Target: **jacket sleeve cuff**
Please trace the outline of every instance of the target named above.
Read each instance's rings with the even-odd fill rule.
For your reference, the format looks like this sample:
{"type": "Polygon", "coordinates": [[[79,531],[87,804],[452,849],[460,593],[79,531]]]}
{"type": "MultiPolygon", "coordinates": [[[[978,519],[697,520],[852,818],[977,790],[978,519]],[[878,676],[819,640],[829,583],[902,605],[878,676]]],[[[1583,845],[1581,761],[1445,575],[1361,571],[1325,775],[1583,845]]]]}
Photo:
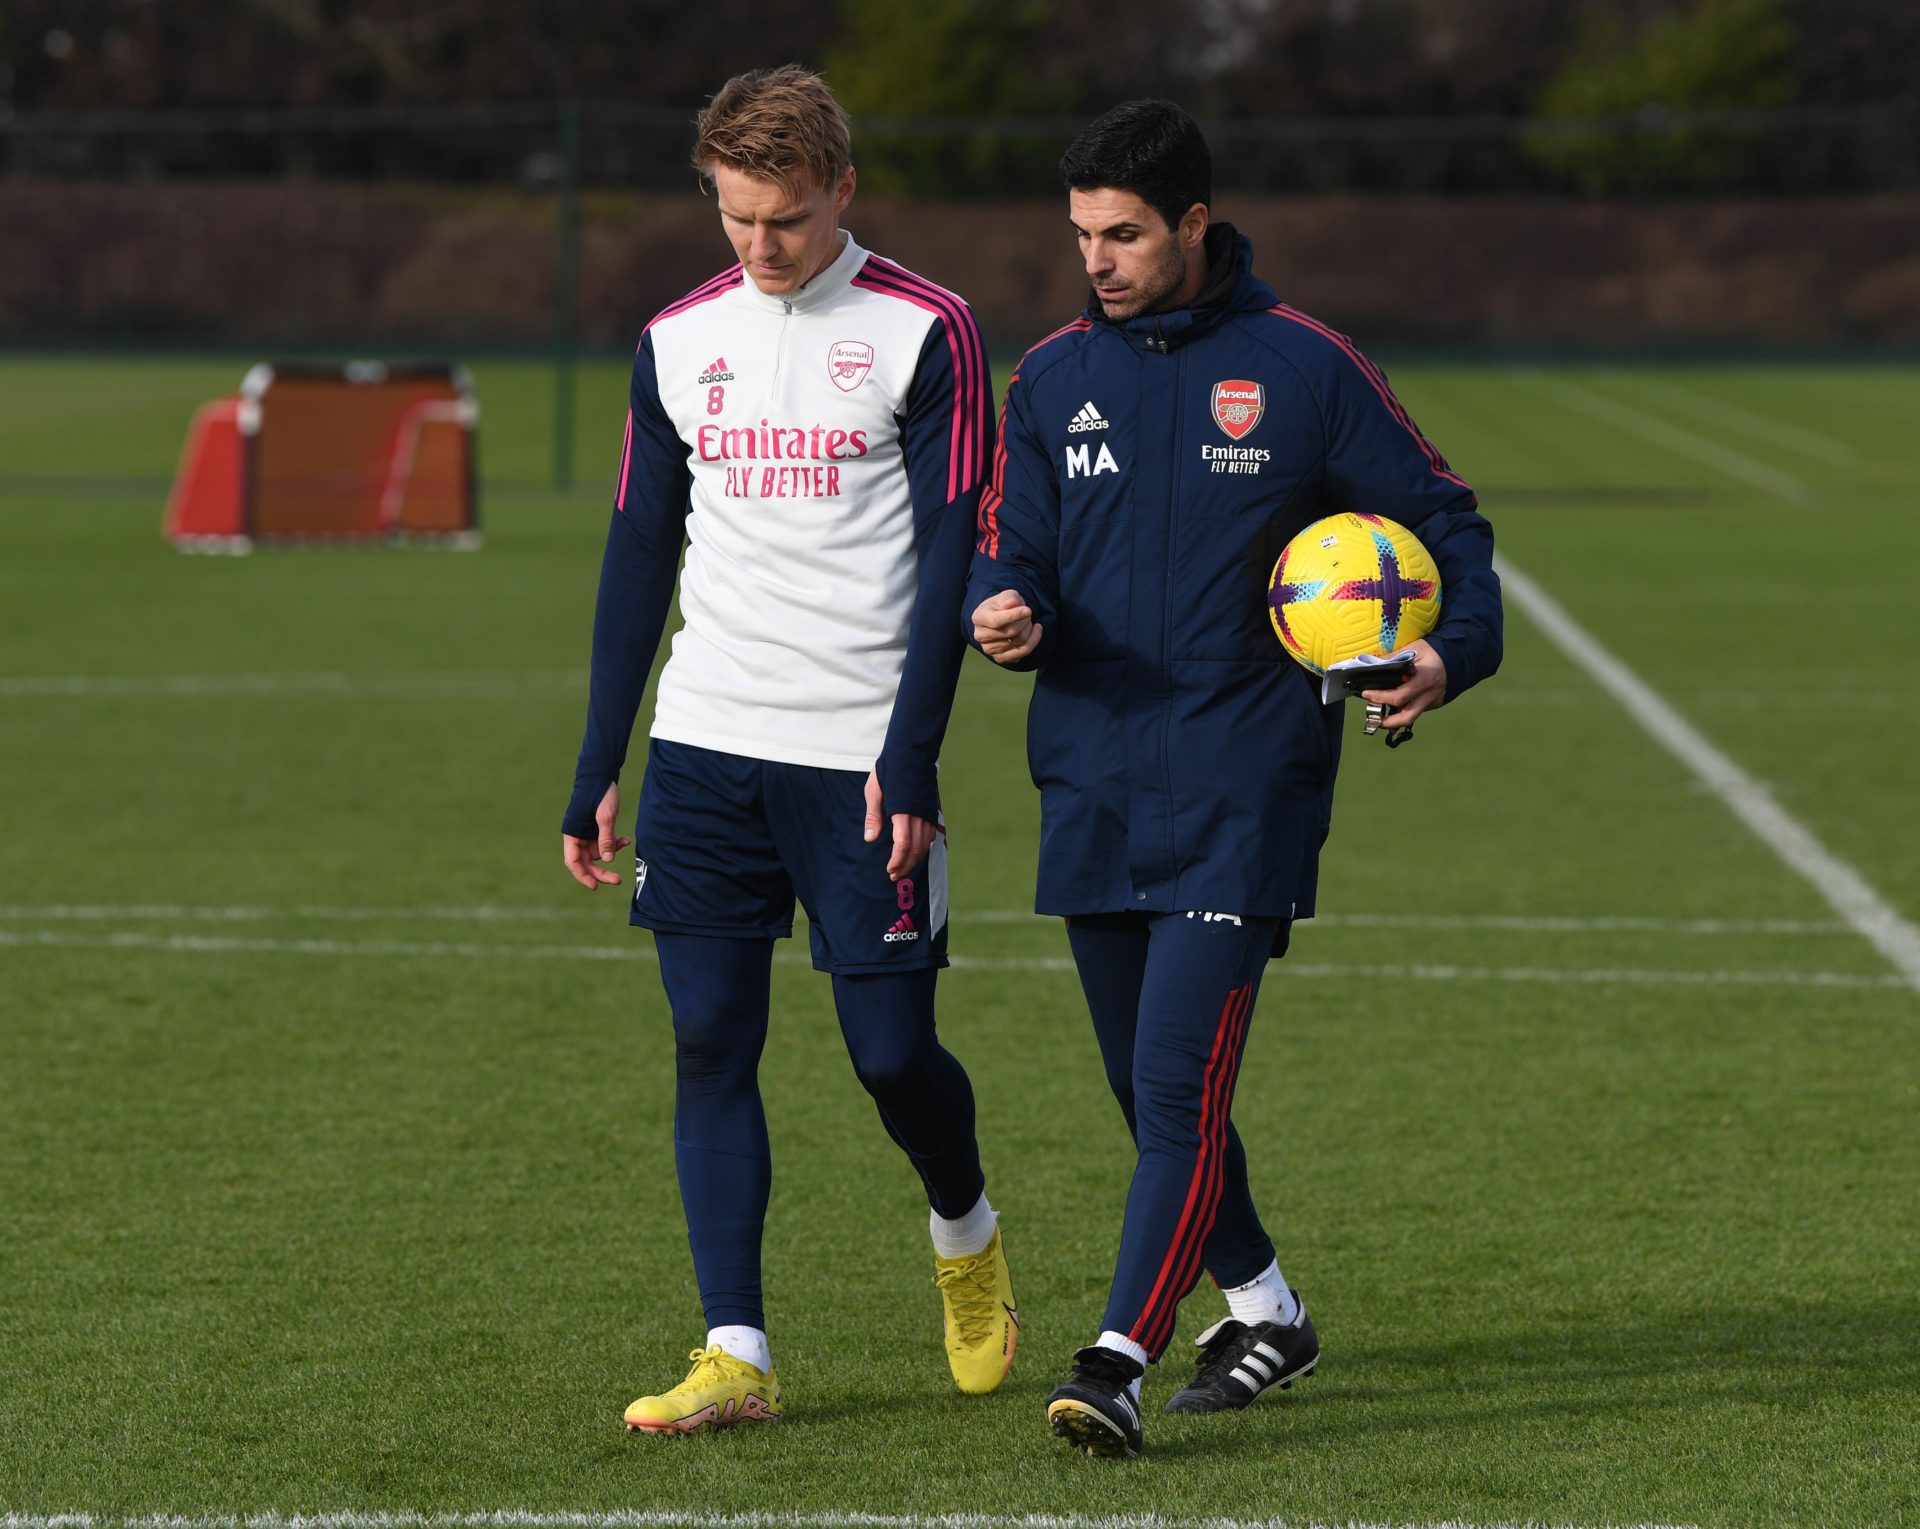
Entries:
{"type": "Polygon", "coordinates": [[[597,809],[609,786],[617,781],[618,773],[597,773],[577,775],[572,796],[563,818],[562,831],[566,836],[583,839],[595,839],[598,833],[597,809]]]}
{"type": "Polygon", "coordinates": [[[936,768],[933,763],[920,757],[915,749],[903,746],[884,749],[875,767],[883,798],[883,809],[886,814],[905,813],[932,822],[939,821],[940,803],[936,768]]]}
{"type": "Polygon", "coordinates": [[[1466,640],[1438,633],[1430,633],[1426,639],[1445,667],[1446,683],[1444,700],[1449,703],[1477,683],[1479,675],[1473,672],[1469,663],[1470,645],[1466,640]]]}

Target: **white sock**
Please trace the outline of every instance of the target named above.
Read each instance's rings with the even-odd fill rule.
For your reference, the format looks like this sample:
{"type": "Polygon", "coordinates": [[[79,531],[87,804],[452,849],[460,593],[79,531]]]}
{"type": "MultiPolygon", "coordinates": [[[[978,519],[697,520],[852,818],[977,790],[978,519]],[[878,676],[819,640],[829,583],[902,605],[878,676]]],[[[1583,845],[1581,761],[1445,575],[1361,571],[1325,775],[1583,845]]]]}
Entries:
{"type": "Polygon", "coordinates": [[[997,1215],[983,1193],[973,1207],[962,1217],[955,1219],[944,1218],[935,1211],[930,1211],[930,1232],[936,1256],[949,1259],[971,1256],[984,1251],[992,1241],[997,1225],[997,1215]]]}
{"type": "Polygon", "coordinates": [[[751,1365],[763,1373],[771,1373],[771,1362],[768,1338],[763,1330],[745,1326],[729,1325],[709,1329],[707,1336],[707,1347],[719,1346],[726,1353],[751,1365]]]}
{"type": "MultiPolygon", "coordinates": [[[[1095,1346],[1110,1349],[1130,1357],[1144,1369],[1149,1362],[1147,1351],[1140,1345],[1117,1331],[1107,1330],[1100,1334],[1095,1346]]],[[[1139,1402],[1142,1376],[1137,1376],[1130,1382],[1129,1389],[1135,1403],[1139,1402]]]]}
{"type": "Polygon", "coordinates": [[[1297,1319],[1299,1303],[1279,1270],[1276,1260],[1251,1281],[1241,1286],[1224,1289],[1232,1317],[1250,1325],[1272,1321],[1288,1326],[1297,1319]]]}

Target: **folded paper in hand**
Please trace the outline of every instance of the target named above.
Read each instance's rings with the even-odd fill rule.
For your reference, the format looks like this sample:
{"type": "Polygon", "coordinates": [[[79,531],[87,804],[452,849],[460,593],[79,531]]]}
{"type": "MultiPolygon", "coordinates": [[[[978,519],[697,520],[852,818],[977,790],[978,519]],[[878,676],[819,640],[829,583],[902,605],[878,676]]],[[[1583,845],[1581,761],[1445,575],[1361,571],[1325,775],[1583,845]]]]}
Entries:
{"type": "Polygon", "coordinates": [[[1369,654],[1339,661],[1328,666],[1323,676],[1322,704],[1331,704],[1370,689],[1395,689],[1411,675],[1416,655],[1411,647],[1383,657],[1369,654]]]}

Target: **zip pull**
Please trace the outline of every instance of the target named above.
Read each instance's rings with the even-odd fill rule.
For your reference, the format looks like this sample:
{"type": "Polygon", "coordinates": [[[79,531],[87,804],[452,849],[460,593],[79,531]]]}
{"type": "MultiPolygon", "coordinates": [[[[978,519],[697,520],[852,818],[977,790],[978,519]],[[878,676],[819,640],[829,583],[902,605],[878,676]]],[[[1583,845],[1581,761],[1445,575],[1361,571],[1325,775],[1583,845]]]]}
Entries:
{"type": "Polygon", "coordinates": [[[1169,346],[1163,334],[1160,319],[1156,314],[1154,324],[1154,337],[1146,342],[1150,348],[1164,355],[1168,352],[1169,346]]]}
{"type": "Polygon", "coordinates": [[[783,303],[785,315],[790,316],[793,311],[793,302],[789,299],[783,299],[783,303]]]}

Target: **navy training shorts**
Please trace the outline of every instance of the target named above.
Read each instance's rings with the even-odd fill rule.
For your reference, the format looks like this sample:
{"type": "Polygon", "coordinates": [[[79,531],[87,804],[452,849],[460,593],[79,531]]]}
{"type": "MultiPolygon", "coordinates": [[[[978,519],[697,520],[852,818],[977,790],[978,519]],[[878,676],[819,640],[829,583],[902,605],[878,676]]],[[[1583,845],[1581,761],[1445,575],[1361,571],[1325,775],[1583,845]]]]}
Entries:
{"type": "Polygon", "coordinates": [[[790,937],[796,896],[809,918],[813,963],[819,970],[848,974],[947,966],[947,871],[945,833],[938,834],[927,857],[897,883],[885,873],[892,850],[891,819],[871,845],[863,839],[865,773],[766,761],[658,738],[652,739],[634,830],[635,872],[629,923],[657,931],[740,938],[790,937]]]}

